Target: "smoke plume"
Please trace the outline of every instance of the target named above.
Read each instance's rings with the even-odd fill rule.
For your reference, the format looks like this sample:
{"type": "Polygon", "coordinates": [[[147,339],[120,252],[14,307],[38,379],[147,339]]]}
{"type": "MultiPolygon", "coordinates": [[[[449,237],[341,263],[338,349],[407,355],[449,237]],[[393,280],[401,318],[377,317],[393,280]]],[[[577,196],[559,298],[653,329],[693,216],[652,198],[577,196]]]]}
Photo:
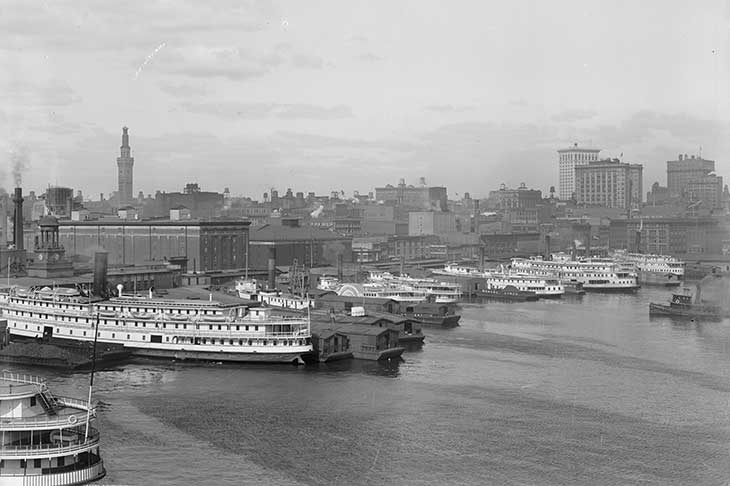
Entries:
{"type": "Polygon", "coordinates": [[[728,310],[730,309],[730,276],[726,275],[708,275],[699,282],[699,285],[701,289],[701,299],[703,302],[710,303],[722,306],[723,309],[728,310]]]}
{"type": "Polygon", "coordinates": [[[30,162],[28,150],[26,146],[15,146],[9,151],[11,169],[14,181],[14,187],[22,187],[22,173],[29,168],[30,162]]]}

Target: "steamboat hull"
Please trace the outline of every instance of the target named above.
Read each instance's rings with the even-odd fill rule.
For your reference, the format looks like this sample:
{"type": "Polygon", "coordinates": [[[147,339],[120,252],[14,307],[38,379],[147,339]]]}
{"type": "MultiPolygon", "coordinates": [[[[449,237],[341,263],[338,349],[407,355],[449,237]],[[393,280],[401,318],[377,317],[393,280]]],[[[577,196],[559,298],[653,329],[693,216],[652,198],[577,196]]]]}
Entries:
{"type": "Polygon", "coordinates": [[[672,317],[686,319],[722,320],[723,316],[722,314],[718,312],[698,309],[683,309],[664,304],[649,303],[649,312],[650,316],[665,317],[672,317]]]}
{"type": "Polygon", "coordinates": [[[487,299],[503,301],[515,301],[519,302],[532,301],[537,301],[539,296],[534,293],[536,292],[524,291],[515,291],[493,290],[482,290],[477,293],[477,296],[487,299]]]}
{"type": "Polygon", "coordinates": [[[663,273],[647,271],[640,271],[638,273],[639,284],[672,287],[678,286],[682,283],[678,275],[663,273]]]}
{"type": "Polygon", "coordinates": [[[640,287],[638,286],[592,286],[584,284],[583,288],[586,292],[607,293],[633,293],[637,292],[640,287]]]}
{"type": "MultiPolygon", "coordinates": [[[[129,355],[152,358],[199,361],[268,363],[286,363],[303,364],[302,354],[311,352],[311,346],[283,346],[281,351],[272,351],[269,346],[265,349],[253,349],[257,346],[241,346],[237,349],[231,350],[213,345],[180,344],[130,343],[122,343],[106,340],[99,337],[97,346],[110,345],[122,346],[129,355]]],[[[36,339],[40,336],[36,333],[29,330],[27,335],[23,330],[11,328],[10,332],[12,336],[26,339],[31,338],[36,339]]],[[[70,344],[94,342],[91,337],[85,340],[54,336],[54,341],[59,343],[66,342],[70,344]]]]}

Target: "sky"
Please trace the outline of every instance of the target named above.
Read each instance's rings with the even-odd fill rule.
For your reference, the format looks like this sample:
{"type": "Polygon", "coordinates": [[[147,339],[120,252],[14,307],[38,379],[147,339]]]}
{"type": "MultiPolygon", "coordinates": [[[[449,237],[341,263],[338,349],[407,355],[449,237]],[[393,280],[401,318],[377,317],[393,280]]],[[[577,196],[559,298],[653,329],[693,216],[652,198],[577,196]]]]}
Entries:
{"type": "Polygon", "coordinates": [[[203,189],[259,198],[271,188],[326,194],[332,190],[364,193],[402,178],[415,185],[422,176],[429,185],[446,185],[450,197],[484,196],[504,183],[511,187],[524,183],[545,192],[558,181],[558,150],[576,143],[601,149],[601,155],[644,165],[644,192],[656,181],[666,185],[666,162],[685,152],[716,160],[717,173],[730,180],[730,0],[678,1],[483,1],[379,0],[237,1],[132,0],[116,2],[0,0],[0,187],[10,190],[19,180],[26,190],[42,191],[49,185],[69,186],[97,199],[114,191],[122,126],[128,126],[134,164],[134,192],[179,191],[189,182],[198,182],[203,189]]]}

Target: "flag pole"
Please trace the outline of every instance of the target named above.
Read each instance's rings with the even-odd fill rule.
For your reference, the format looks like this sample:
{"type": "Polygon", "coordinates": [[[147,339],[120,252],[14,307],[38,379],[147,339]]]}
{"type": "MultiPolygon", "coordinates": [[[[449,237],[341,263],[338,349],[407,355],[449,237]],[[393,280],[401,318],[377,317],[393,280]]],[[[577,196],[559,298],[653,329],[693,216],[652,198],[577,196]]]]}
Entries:
{"type": "Polygon", "coordinates": [[[91,400],[94,377],[95,372],[96,352],[98,334],[98,330],[100,319],[100,315],[97,311],[95,327],[95,333],[93,342],[92,361],[88,398],[87,405],[87,414],[85,435],[84,444],[88,439],[89,431],[89,427],[91,412],[91,400]]]}

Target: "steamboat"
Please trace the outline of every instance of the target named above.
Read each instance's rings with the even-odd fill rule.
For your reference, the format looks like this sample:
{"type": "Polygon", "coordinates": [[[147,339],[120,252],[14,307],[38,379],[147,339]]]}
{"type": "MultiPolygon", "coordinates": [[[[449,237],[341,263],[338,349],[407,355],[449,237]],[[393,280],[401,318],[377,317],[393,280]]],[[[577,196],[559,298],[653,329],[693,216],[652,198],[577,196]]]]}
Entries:
{"type": "Polygon", "coordinates": [[[94,340],[94,325],[98,323],[98,342],[124,346],[132,355],[159,358],[249,362],[303,363],[302,355],[312,351],[309,319],[304,317],[280,317],[272,315],[270,308],[248,306],[238,299],[222,295],[215,301],[209,293],[209,300],[171,299],[154,297],[151,290],[148,296],[124,295],[118,285],[118,295],[107,299],[85,296],[75,289],[27,289],[12,288],[0,296],[0,304],[11,338],[22,338],[89,342],[94,340]]]}
{"type": "Polygon", "coordinates": [[[100,480],[106,473],[99,449],[100,435],[94,425],[96,414],[90,402],[53,395],[43,379],[36,377],[11,373],[4,371],[0,377],[0,428],[2,440],[0,451],[0,484],[7,486],[60,486],[84,484],[100,480]]]}
{"type": "Polygon", "coordinates": [[[564,259],[543,260],[540,256],[530,258],[512,258],[511,263],[511,268],[518,272],[534,275],[549,276],[564,281],[568,280],[582,284],[582,288],[586,291],[621,292],[633,292],[639,289],[638,276],[625,266],[621,266],[610,260],[598,259],[591,261],[579,261],[564,259]]]}

